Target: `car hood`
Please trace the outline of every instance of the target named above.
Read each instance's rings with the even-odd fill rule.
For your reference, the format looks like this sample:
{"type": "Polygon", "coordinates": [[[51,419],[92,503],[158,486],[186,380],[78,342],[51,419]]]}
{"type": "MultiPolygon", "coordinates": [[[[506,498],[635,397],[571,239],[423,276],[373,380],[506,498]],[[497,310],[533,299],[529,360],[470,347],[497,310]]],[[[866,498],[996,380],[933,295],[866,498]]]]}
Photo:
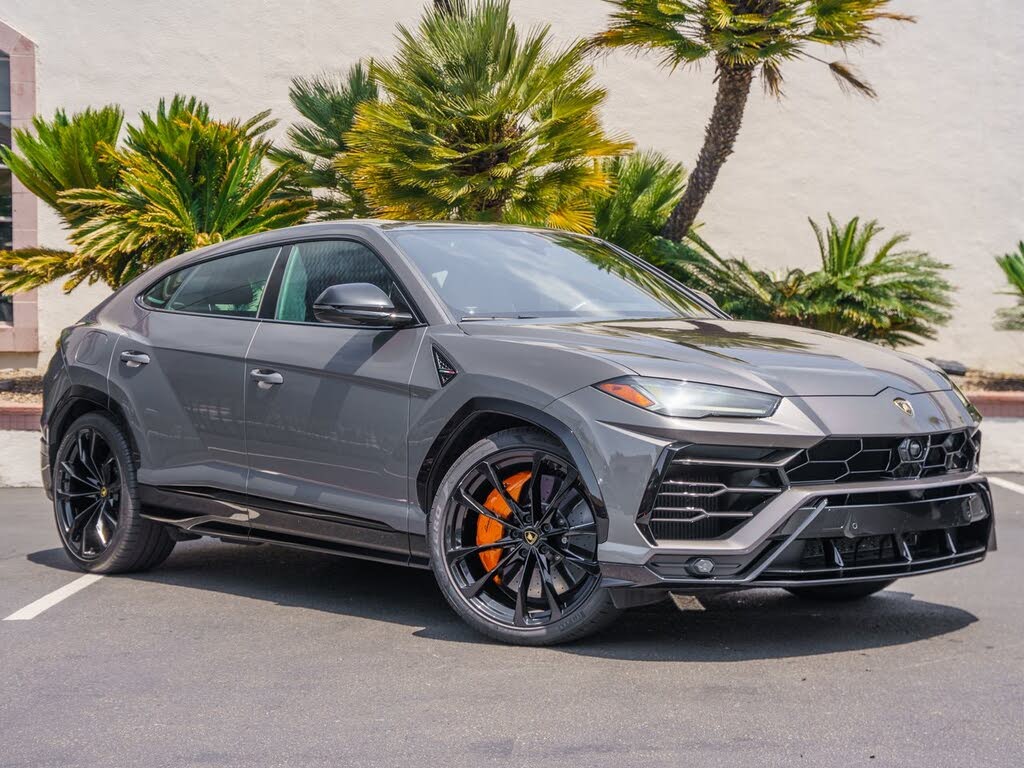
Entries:
{"type": "Polygon", "coordinates": [[[696,381],[757,390],[787,396],[872,396],[889,387],[908,394],[951,389],[950,383],[937,368],[926,362],[865,342],[813,330],[784,325],[744,321],[710,319],[668,320],[623,320],[554,322],[550,321],[478,321],[462,323],[460,327],[470,336],[490,336],[498,340],[561,347],[602,357],[640,375],[696,381]]]}

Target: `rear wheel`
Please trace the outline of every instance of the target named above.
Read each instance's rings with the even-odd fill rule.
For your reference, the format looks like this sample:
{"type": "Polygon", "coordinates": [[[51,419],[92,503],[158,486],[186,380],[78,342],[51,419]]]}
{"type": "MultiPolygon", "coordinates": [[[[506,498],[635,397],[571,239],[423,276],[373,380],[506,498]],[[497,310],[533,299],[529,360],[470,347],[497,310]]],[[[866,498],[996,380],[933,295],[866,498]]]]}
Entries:
{"type": "Polygon", "coordinates": [[[896,580],[886,580],[888,581],[866,582],[821,586],[795,587],[786,589],[792,594],[801,598],[821,601],[836,602],[848,602],[865,598],[883,590],[893,584],[896,580]]]}
{"type": "Polygon", "coordinates": [[[519,427],[500,432],[474,445],[451,466],[440,486],[431,511],[429,533],[432,567],[443,593],[458,614],[480,632],[506,642],[525,645],[547,645],[582,638],[611,622],[617,613],[606,590],[601,588],[597,554],[597,521],[574,464],[560,444],[544,432],[519,427]]]}
{"type": "Polygon", "coordinates": [[[140,516],[134,462],[125,436],[113,421],[100,413],[88,413],[72,423],[58,447],[53,473],[54,508],[57,527],[65,550],[76,566],[86,571],[98,573],[115,573],[148,569],[162,562],[170,553],[175,543],[164,527],[140,516]]]}

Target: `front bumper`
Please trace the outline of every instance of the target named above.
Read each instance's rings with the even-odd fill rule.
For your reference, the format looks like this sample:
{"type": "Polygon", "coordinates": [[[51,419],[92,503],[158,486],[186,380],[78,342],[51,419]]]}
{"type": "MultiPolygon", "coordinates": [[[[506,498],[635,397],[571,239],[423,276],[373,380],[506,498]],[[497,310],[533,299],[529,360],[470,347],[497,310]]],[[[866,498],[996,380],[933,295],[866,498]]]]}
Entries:
{"type": "Polygon", "coordinates": [[[689,543],[685,546],[652,547],[648,560],[640,564],[601,562],[604,585],[610,588],[700,589],[804,586],[887,580],[979,563],[995,545],[993,506],[987,482],[980,474],[945,475],[941,479],[804,486],[788,489],[730,538],[689,543]]]}

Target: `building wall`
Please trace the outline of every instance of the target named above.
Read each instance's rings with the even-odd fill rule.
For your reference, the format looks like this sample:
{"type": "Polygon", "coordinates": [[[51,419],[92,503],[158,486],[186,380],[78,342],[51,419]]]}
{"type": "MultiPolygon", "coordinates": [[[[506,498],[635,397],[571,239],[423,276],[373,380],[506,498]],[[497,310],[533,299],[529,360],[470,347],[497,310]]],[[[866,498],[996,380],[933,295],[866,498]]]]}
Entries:
{"type": "MultiPolygon", "coordinates": [[[[786,98],[780,103],[757,92],[752,97],[738,144],[702,213],[703,233],[723,254],[742,256],[769,267],[812,266],[817,250],[806,217],[875,217],[891,231],[911,232],[911,245],[952,264],[958,304],[955,318],[937,341],[914,350],[996,370],[1024,370],[1024,335],[992,330],[994,308],[1012,303],[993,255],[1011,250],[1024,235],[1024,140],[1024,83],[1019,74],[1024,67],[1024,5],[1016,0],[894,0],[894,9],[918,16],[917,25],[883,26],[884,45],[851,52],[850,60],[878,88],[878,101],[842,94],[821,64],[797,63],[787,67],[786,98]]],[[[319,0],[210,2],[206,0],[110,0],[88,3],[65,0],[4,0],[0,16],[37,44],[38,108],[43,113],[117,101],[130,116],[177,91],[208,99],[217,115],[246,116],[267,107],[286,121],[292,117],[286,93],[290,76],[346,67],[361,57],[386,56],[392,49],[395,22],[414,23],[424,3],[419,0],[319,0]]],[[[607,126],[628,132],[640,146],[654,148],[688,164],[695,158],[713,99],[712,69],[667,73],[652,61],[616,52],[598,61],[599,76],[608,88],[607,126]]],[[[609,6],[598,0],[511,0],[518,21],[525,24],[549,23],[560,40],[600,30],[609,6]]],[[[74,321],[105,293],[94,285],[63,297],[56,286],[39,291],[40,347],[47,358],[61,326],[74,321]]],[[[39,243],[62,246],[63,233],[49,211],[40,211],[39,243]]]]}

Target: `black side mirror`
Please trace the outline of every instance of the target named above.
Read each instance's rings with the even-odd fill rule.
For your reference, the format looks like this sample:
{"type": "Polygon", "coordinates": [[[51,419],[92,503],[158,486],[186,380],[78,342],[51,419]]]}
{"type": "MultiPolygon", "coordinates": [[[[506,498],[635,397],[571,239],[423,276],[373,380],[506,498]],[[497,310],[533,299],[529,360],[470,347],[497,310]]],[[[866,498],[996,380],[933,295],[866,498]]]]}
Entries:
{"type": "Polygon", "coordinates": [[[381,328],[386,327],[400,327],[414,323],[414,318],[410,313],[396,310],[390,298],[377,286],[367,283],[350,283],[330,286],[314,301],[313,311],[315,318],[322,323],[365,326],[381,328]]]}

